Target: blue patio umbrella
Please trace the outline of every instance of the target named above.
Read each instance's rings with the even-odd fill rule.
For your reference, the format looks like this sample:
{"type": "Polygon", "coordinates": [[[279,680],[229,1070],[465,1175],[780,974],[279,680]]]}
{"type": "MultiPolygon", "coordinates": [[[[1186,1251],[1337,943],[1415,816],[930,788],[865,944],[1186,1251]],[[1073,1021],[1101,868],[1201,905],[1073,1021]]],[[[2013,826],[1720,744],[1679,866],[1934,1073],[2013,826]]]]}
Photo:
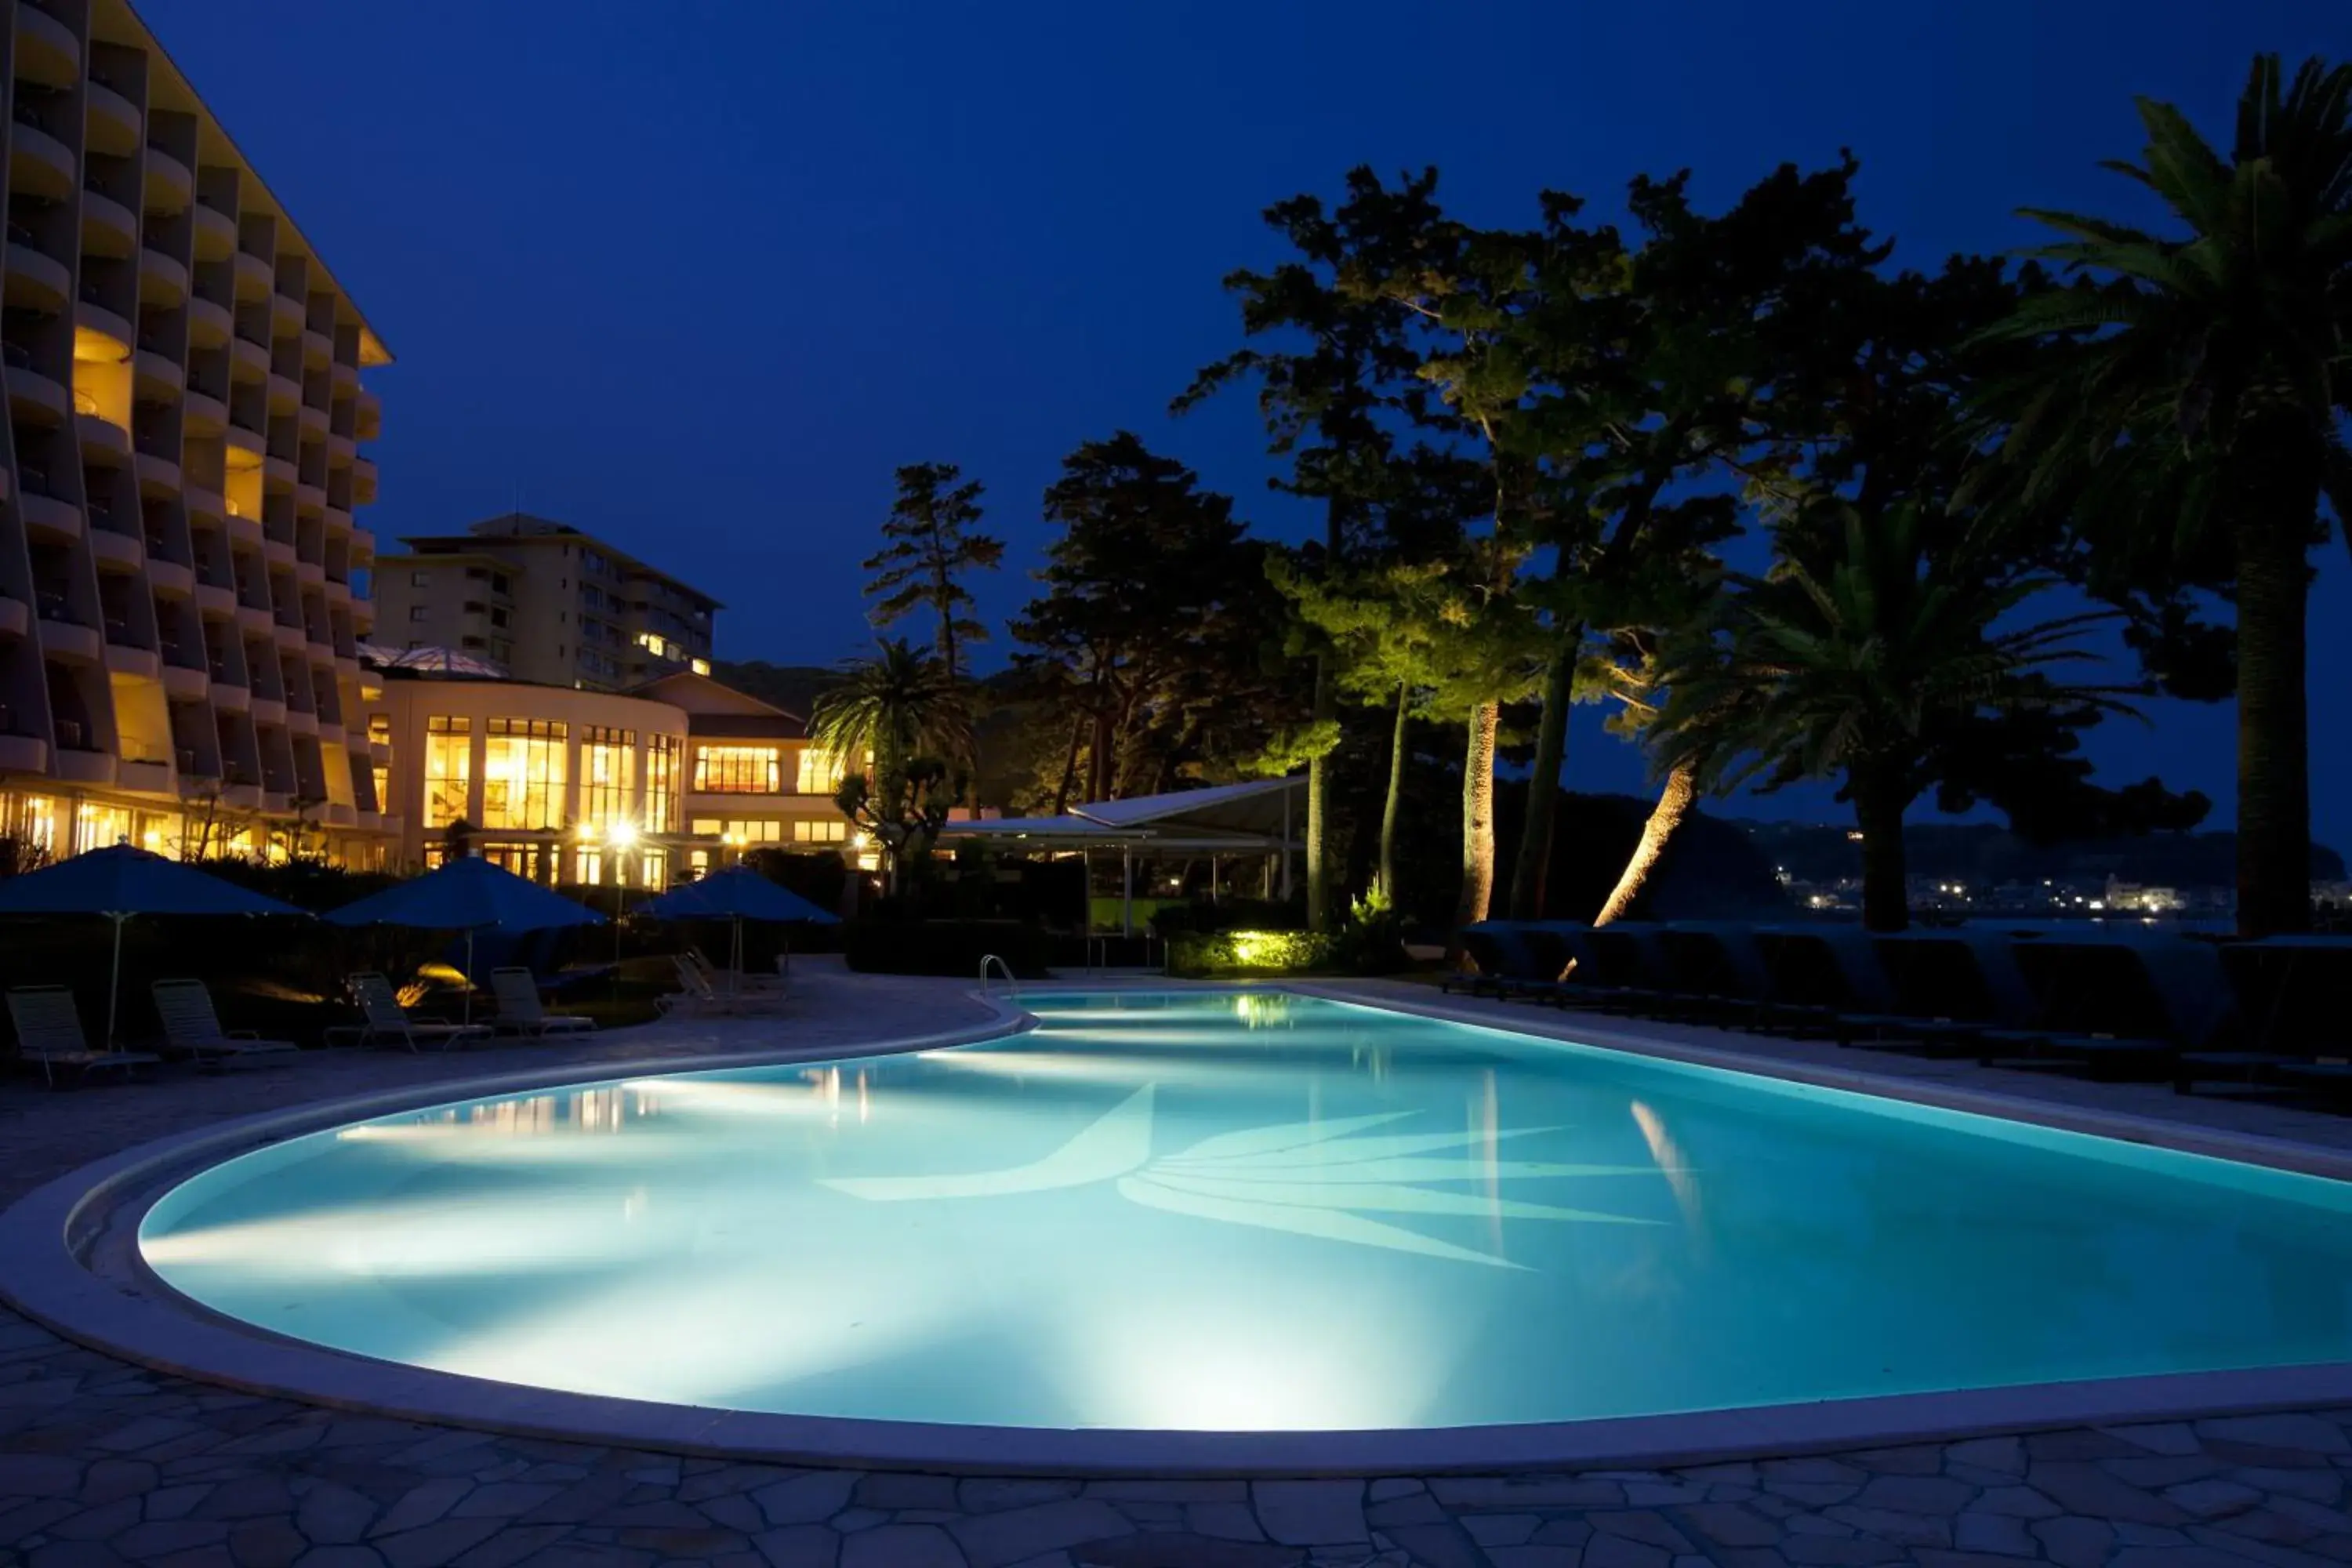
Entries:
{"type": "Polygon", "coordinates": [[[837,923],[837,917],[751,868],[739,867],[679,886],[640,905],[638,912],[667,920],[697,919],[726,919],[776,922],[837,923]]]}
{"type": "Polygon", "coordinates": [[[837,923],[837,918],[789,889],[783,888],[752,867],[740,866],[683,885],[642,904],[638,912],[664,920],[725,919],[731,922],[730,983],[730,994],[741,972],[742,921],[837,923]]]}
{"type": "Polygon", "coordinates": [[[135,915],[225,916],[229,915],[285,915],[309,918],[307,911],[126,844],[87,851],[43,869],[0,881],[0,914],[97,914],[113,921],[113,945],[105,1042],[111,1050],[117,1024],[122,926],[135,915]]]}
{"type": "Polygon", "coordinates": [[[465,931],[467,942],[465,1016],[470,1020],[474,939],[477,931],[488,928],[516,931],[604,923],[604,917],[582,904],[555,893],[483,859],[466,857],[329,913],[323,918],[341,926],[393,925],[420,929],[465,931]]]}

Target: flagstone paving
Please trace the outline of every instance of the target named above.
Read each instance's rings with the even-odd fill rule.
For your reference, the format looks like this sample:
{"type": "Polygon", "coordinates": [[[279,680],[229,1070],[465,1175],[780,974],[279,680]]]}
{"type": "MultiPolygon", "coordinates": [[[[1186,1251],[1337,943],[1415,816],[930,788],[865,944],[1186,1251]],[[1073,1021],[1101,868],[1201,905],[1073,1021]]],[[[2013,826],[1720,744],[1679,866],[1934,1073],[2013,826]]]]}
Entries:
{"type": "MultiPolygon", "coordinates": [[[[1664,1470],[1259,1481],[984,1478],[795,1468],[520,1438],[332,1411],[163,1375],[75,1345],[21,1318],[0,1311],[0,1566],[18,1568],[1282,1568],[1307,1564],[1441,1568],[2313,1568],[2352,1562],[2352,1409],[2094,1430],[2078,1429],[1664,1470]]],[[[664,1025],[566,1047],[530,1047],[448,1062],[378,1056],[306,1061],[291,1070],[50,1097],[0,1090],[0,1198],[137,1140],[277,1104],[560,1061],[581,1064],[772,1047],[776,1025],[664,1025]]],[[[834,977],[814,979],[788,1029],[814,1050],[964,1024],[982,1016],[956,985],[834,977]]]]}

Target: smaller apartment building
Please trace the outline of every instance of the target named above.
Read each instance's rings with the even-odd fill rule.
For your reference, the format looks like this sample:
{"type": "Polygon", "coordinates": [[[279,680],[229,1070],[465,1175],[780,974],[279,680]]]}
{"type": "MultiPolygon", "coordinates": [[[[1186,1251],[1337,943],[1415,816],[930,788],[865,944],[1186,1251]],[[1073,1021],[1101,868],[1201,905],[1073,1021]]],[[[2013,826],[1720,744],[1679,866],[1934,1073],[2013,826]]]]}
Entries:
{"type": "Polygon", "coordinates": [[[382,785],[403,828],[396,860],[405,868],[430,867],[444,858],[448,827],[460,819],[470,826],[470,847],[483,857],[533,879],[657,888],[725,866],[750,847],[864,849],[832,802],[840,770],[809,745],[802,719],[701,676],[684,672],[623,694],[508,679],[394,668],[384,672],[380,700],[369,712],[369,738],[379,749],[382,785]]]}
{"type": "Polygon", "coordinates": [[[446,647],[495,661],[520,680],[602,690],[624,690],[683,668],[708,674],[718,600],[575,528],[530,514],[515,512],[475,522],[462,533],[405,537],[407,552],[383,556],[378,563],[379,639],[396,647],[446,647]]]}

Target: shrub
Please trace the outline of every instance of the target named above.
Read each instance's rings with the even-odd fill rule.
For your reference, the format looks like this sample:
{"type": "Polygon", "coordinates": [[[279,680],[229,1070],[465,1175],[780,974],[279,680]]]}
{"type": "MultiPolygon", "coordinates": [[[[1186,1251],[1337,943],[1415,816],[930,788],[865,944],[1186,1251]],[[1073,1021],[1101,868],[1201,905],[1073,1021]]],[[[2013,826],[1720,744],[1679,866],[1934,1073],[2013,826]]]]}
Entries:
{"type": "Polygon", "coordinates": [[[1169,938],[1167,968],[1169,974],[1190,978],[1217,978],[1300,974],[1332,964],[1335,946],[1330,937],[1296,931],[1230,931],[1209,933],[1182,932],[1169,938]]]}
{"type": "Polygon", "coordinates": [[[1198,900],[1185,904],[1159,908],[1150,921],[1156,933],[1167,940],[1184,932],[1211,933],[1242,930],[1259,931],[1295,931],[1304,928],[1304,908],[1302,900],[1279,900],[1226,898],[1214,902],[1198,900]]]}
{"type": "Polygon", "coordinates": [[[1018,976],[1035,978],[1046,975],[1043,935],[1035,926],[1007,921],[849,921],[842,928],[843,948],[849,968],[866,973],[977,977],[981,959],[991,954],[1003,958],[1018,976]]]}
{"type": "Polygon", "coordinates": [[[1351,973],[1360,974],[1391,974],[1406,966],[1403,946],[1406,920],[1381,895],[1374,891],[1354,901],[1349,920],[1334,938],[1332,958],[1335,963],[1351,973]]]}

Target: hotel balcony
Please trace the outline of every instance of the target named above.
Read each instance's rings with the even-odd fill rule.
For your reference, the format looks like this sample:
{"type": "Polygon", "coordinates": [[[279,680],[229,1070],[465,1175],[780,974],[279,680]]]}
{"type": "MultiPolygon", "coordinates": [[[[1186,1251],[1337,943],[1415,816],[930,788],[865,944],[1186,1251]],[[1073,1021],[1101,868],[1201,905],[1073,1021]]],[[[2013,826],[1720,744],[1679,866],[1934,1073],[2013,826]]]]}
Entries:
{"type": "Polygon", "coordinates": [[[53,88],[70,89],[80,79],[80,50],[74,31],[37,5],[21,3],[16,6],[15,71],[20,78],[53,88]]]}
{"type": "Polygon", "coordinates": [[[35,365],[29,355],[12,344],[0,352],[6,361],[5,376],[12,416],[33,425],[53,427],[62,425],[72,411],[73,400],[66,386],[35,365]]]}
{"type": "Polygon", "coordinates": [[[183,394],[183,419],[184,434],[191,437],[221,437],[227,427],[226,405],[209,392],[189,384],[183,394]]]}
{"type": "Polygon", "coordinates": [[[235,218],[200,199],[193,208],[194,248],[196,259],[204,264],[225,261],[237,251],[237,232],[235,218]]]}
{"type": "Polygon", "coordinates": [[[5,252],[5,302],[13,308],[35,310],[52,314],[63,312],[73,293],[70,268],[32,244],[29,234],[12,223],[5,252]]]}
{"type": "Polygon", "coordinates": [[[81,203],[83,243],[87,253],[111,258],[128,258],[137,250],[139,242],[138,216],[128,207],[97,189],[84,189],[81,203]]]}
{"type": "Polygon", "coordinates": [[[102,523],[89,531],[89,539],[95,563],[100,572],[139,573],[144,563],[144,544],[140,538],[102,523]]]}
{"type": "Polygon", "coordinates": [[[124,758],[118,764],[115,786],[123,790],[148,795],[169,795],[175,794],[172,766],[169,762],[124,758]]]}
{"type": "Polygon", "coordinates": [[[212,687],[209,671],[200,665],[191,665],[183,661],[184,654],[176,647],[167,647],[161,673],[162,684],[169,700],[178,701],[198,701],[205,700],[211,693],[212,687]]]}
{"type": "Polygon", "coordinates": [[[193,181],[187,166],[171,154],[151,145],[145,149],[143,174],[144,205],[149,212],[174,214],[187,209],[193,200],[193,181]]]}
{"type": "Polygon", "coordinates": [[[31,622],[30,607],[23,601],[0,590],[0,639],[21,640],[29,629],[31,622]]]}
{"type": "Polygon", "coordinates": [[[83,87],[86,115],[86,143],[90,151],[111,157],[127,157],[138,154],[144,138],[141,112],[135,104],[93,76],[83,87]]]}
{"type": "Polygon", "coordinates": [[[63,720],[57,721],[57,743],[49,771],[61,781],[104,787],[115,784],[119,762],[113,754],[94,749],[85,741],[85,731],[79,723],[63,720]]]}
{"type": "Polygon", "coordinates": [[[189,281],[186,268],[175,258],[149,247],[141,250],[141,297],[142,304],[166,309],[175,309],[189,298],[189,281]]]}
{"type": "Polygon", "coordinates": [[[103,663],[110,675],[131,679],[160,682],[163,669],[161,657],[154,649],[136,647],[112,640],[115,637],[128,634],[110,626],[103,663]]]}
{"type": "Polygon", "coordinates": [[[145,573],[147,584],[157,595],[175,599],[186,599],[194,594],[195,586],[194,569],[186,563],[168,559],[159,552],[160,541],[151,535],[147,545],[145,573]]]}
{"type": "Polygon", "coordinates": [[[69,502],[31,488],[34,483],[46,484],[46,479],[27,471],[19,475],[26,483],[18,499],[18,510],[30,533],[58,542],[77,542],[84,533],[84,522],[80,510],[69,502]]]}
{"type": "Polygon", "coordinates": [[[262,302],[272,294],[274,269],[271,261],[239,249],[234,258],[235,298],[241,302],[262,302]]]}
{"type": "Polygon", "coordinates": [[[181,494],[181,468],[176,462],[160,454],[142,451],[136,457],[136,468],[142,494],[153,497],[167,497],[181,494]]]}
{"type": "Polygon", "coordinates": [[[233,336],[233,319],[226,309],[215,301],[195,295],[188,300],[187,311],[191,346],[197,349],[217,349],[229,342],[233,336]]]}
{"type": "MultiPolygon", "coordinates": [[[[53,202],[70,201],[76,184],[74,155],[62,141],[44,128],[30,106],[21,102],[16,107],[16,122],[10,130],[10,192],[36,195],[53,202]]],[[[21,5],[17,8],[20,16],[31,7],[21,5]]]]}
{"type": "Polygon", "coordinates": [[[40,774],[47,772],[49,752],[47,741],[36,736],[9,732],[0,732],[0,772],[40,774]]]}
{"type": "Polygon", "coordinates": [[[79,439],[86,458],[92,458],[111,467],[128,463],[132,454],[130,433],[121,426],[94,411],[78,410],[76,422],[79,439]]]}
{"type": "Polygon", "coordinates": [[[159,352],[142,347],[132,356],[135,396],[142,402],[165,404],[177,400],[184,395],[184,376],[181,366],[175,360],[159,352]]]}
{"type": "Polygon", "coordinates": [[[60,595],[43,594],[37,605],[42,649],[47,656],[62,662],[93,666],[103,664],[104,642],[99,629],[83,624],[60,595]]]}

